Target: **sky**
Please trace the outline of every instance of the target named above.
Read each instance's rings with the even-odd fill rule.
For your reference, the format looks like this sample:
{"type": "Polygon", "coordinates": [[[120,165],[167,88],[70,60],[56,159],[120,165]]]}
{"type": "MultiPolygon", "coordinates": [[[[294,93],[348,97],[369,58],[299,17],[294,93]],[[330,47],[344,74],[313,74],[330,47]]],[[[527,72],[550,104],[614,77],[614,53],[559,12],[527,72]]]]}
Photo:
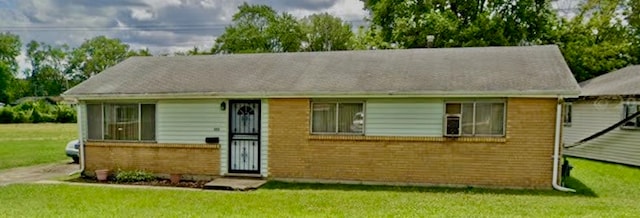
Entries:
{"type": "MultiPolygon", "coordinates": [[[[33,40],[55,45],[67,44],[72,47],[76,47],[86,40],[97,36],[104,35],[111,38],[118,38],[135,49],[147,48],[154,54],[170,54],[177,51],[185,51],[194,47],[201,49],[210,49],[216,39],[231,22],[232,15],[237,12],[237,7],[244,1],[228,0],[0,0],[0,32],[10,32],[19,35],[24,45],[33,40]]],[[[278,12],[287,12],[299,18],[316,13],[326,12],[340,18],[356,27],[365,24],[364,19],[368,13],[363,10],[363,2],[356,0],[245,0],[250,4],[262,4],[269,5],[278,12]]],[[[24,61],[24,55],[18,59],[24,61]]]]}

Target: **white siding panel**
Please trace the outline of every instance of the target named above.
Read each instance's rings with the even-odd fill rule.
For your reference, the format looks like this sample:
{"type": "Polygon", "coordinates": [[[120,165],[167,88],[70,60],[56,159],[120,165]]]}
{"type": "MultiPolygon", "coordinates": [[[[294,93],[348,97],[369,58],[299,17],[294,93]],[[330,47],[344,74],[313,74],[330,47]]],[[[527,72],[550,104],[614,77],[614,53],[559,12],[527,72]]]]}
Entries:
{"type": "MultiPolygon", "coordinates": [[[[567,155],[594,159],[640,166],[640,130],[626,130],[617,128],[609,132],[580,146],[563,150],[567,155]]],[[[622,103],[605,105],[591,101],[573,102],[572,121],[571,127],[565,127],[563,137],[565,145],[570,145],[578,141],[606,128],[622,119],[622,103]]]]}
{"type": "Polygon", "coordinates": [[[88,127],[87,110],[86,103],[83,102],[78,104],[77,109],[79,112],[80,116],[77,117],[78,124],[80,125],[80,129],[82,137],[83,140],[88,138],[88,127]]]}
{"type": "Polygon", "coordinates": [[[377,136],[442,136],[443,120],[443,112],[444,108],[442,100],[426,99],[372,99],[367,101],[366,106],[366,119],[365,121],[366,135],[377,136]]]}
{"type": "Polygon", "coordinates": [[[161,101],[157,103],[157,141],[160,143],[176,143],[205,144],[205,137],[219,137],[221,146],[227,142],[227,118],[226,111],[221,111],[220,106],[221,100],[191,100],[189,101],[161,101]]]}
{"type": "Polygon", "coordinates": [[[260,161],[260,165],[261,169],[260,174],[264,177],[268,177],[268,148],[269,144],[268,135],[269,131],[268,127],[269,119],[269,114],[268,99],[262,99],[261,106],[261,142],[260,161]]]}

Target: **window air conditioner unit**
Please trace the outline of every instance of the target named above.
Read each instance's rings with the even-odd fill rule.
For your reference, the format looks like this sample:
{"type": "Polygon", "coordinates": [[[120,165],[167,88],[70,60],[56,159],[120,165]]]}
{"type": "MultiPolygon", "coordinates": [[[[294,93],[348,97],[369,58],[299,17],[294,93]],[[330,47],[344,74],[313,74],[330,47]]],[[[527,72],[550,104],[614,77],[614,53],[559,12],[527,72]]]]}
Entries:
{"type": "Polygon", "coordinates": [[[446,115],[445,128],[445,136],[452,137],[457,137],[461,135],[461,116],[458,114],[448,114],[446,115]]]}

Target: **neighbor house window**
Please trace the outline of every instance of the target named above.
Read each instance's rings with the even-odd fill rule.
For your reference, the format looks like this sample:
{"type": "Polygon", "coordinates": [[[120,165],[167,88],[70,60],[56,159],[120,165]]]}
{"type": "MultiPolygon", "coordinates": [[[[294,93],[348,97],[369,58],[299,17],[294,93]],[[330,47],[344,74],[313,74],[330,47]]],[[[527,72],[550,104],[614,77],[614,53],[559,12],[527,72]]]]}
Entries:
{"type": "Polygon", "coordinates": [[[503,136],[505,133],[505,102],[485,102],[479,101],[477,102],[450,102],[446,103],[445,112],[445,135],[450,136],[456,135],[469,136],[503,136]]]}
{"type": "Polygon", "coordinates": [[[365,122],[364,111],[364,103],[360,102],[353,103],[351,102],[313,102],[312,105],[311,119],[312,133],[343,133],[360,134],[364,133],[364,126],[365,122]]]}
{"type": "MultiPolygon", "coordinates": [[[[627,118],[633,115],[639,111],[640,111],[640,104],[634,103],[626,103],[624,104],[623,105],[623,118],[627,118]]],[[[640,129],[640,116],[637,116],[637,117],[623,124],[624,125],[620,128],[627,129],[640,129]]]]}
{"type": "Polygon", "coordinates": [[[151,141],[155,140],[155,104],[87,104],[88,139],[97,140],[112,140],[135,141],[151,141]]]}
{"type": "Polygon", "coordinates": [[[566,102],[565,102],[563,106],[564,107],[563,110],[564,115],[563,116],[563,122],[564,126],[571,126],[572,120],[572,103],[566,102]]]}

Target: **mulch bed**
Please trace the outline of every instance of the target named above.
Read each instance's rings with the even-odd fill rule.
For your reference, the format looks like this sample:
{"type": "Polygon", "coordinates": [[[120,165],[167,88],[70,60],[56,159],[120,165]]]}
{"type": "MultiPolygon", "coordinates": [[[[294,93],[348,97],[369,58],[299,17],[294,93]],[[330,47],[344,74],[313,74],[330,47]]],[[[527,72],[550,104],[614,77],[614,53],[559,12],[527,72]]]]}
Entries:
{"type": "Polygon", "coordinates": [[[108,180],[105,182],[100,182],[95,179],[97,178],[87,177],[81,177],[65,181],[69,182],[90,183],[116,184],[133,185],[155,186],[172,187],[178,187],[191,188],[202,189],[207,182],[210,182],[206,180],[194,181],[181,181],[177,184],[173,184],[167,179],[158,179],[150,181],[132,182],[117,182],[113,180],[108,180]]]}

